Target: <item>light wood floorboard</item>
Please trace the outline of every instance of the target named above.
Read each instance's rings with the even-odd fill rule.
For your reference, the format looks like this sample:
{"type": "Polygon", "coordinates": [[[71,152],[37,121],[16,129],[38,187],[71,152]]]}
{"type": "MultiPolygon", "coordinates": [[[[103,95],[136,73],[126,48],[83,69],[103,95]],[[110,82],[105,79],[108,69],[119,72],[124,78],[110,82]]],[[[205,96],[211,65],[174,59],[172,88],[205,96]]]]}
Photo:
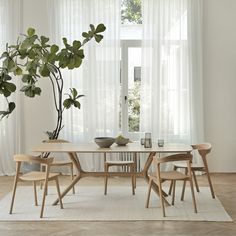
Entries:
{"type": "MultiPolygon", "coordinates": [[[[58,222],[0,222],[0,236],[6,236],[21,235],[26,236],[31,235],[35,236],[40,235],[48,235],[52,236],[57,235],[67,235],[71,236],[75,235],[84,236],[108,236],[112,235],[123,236],[138,235],[147,236],[158,235],[167,236],[165,235],[181,236],[194,235],[199,236],[203,235],[226,236],[236,236],[236,223],[232,222],[222,223],[224,222],[187,222],[165,221],[147,221],[125,222],[81,222],[75,221],[73,222],[58,222]]],[[[213,174],[212,179],[216,195],[220,199],[226,210],[230,215],[234,221],[236,220],[236,174],[213,174]]],[[[11,190],[13,182],[13,177],[4,177],[0,177],[0,199],[11,190]]],[[[130,185],[130,178],[109,178],[108,188],[117,185],[130,185]]],[[[82,185],[98,185],[103,186],[104,183],[103,178],[85,178],[79,183],[82,185]]],[[[198,177],[200,186],[207,186],[206,176],[198,177]]],[[[60,177],[60,184],[65,185],[69,182],[69,177],[60,177]]],[[[147,185],[143,180],[137,179],[137,185],[147,185]]]]}

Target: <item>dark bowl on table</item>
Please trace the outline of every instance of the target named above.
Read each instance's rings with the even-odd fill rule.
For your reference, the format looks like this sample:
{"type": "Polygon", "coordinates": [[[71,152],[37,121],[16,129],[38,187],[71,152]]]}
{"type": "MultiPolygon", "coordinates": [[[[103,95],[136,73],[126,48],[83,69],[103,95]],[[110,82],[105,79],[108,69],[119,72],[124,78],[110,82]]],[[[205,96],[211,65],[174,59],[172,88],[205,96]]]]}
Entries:
{"type": "Polygon", "coordinates": [[[94,138],[95,143],[101,148],[109,148],[115,141],[115,139],[111,137],[98,137],[94,138]]]}

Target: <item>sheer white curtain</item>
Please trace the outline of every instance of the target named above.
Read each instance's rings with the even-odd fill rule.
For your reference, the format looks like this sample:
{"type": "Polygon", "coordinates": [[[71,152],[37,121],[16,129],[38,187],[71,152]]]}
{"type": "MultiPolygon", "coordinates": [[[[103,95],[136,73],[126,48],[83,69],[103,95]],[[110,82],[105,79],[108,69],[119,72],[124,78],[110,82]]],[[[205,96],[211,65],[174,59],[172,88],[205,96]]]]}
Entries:
{"type": "MultiPolygon", "coordinates": [[[[20,151],[20,140],[21,133],[20,126],[20,101],[17,94],[9,99],[13,99],[16,103],[17,107],[15,111],[9,117],[4,119],[0,121],[0,175],[10,175],[14,174],[15,170],[15,164],[13,158],[13,154],[20,151]]],[[[6,43],[15,43],[20,32],[21,23],[20,12],[21,7],[20,0],[0,0],[0,51],[3,52],[6,47],[6,43]]],[[[6,109],[5,97],[4,99],[0,94],[0,110],[6,109]]]]}
{"type": "Polygon", "coordinates": [[[141,107],[141,128],[143,132],[151,131],[154,139],[163,138],[168,142],[182,142],[191,143],[203,141],[202,86],[202,66],[201,43],[202,5],[201,0],[143,0],[143,31],[142,54],[142,74],[141,107]]]}
{"type": "MultiPolygon", "coordinates": [[[[95,24],[104,23],[106,27],[104,38],[100,44],[93,42],[89,42],[85,48],[85,58],[81,67],[77,70],[72,72],[64,71],[65,83],[65,91],[74,86],[80,93],[86,95],[81,100],[81,110],[74,109],[67,111],[64,115],[64,122],[65,126],[62,131],[63,138],[76,142],[85,142],[89,141],[93,142],[93,138],[97,136],[117,136],[119,129],[119,92],[120,68],[120,0],[79,0],[75,1],[71,0],[49,0],[49,13],[52,37],[58,44],[63,36],[67,37],[70,41],[76,39],[82,39],[81,32],[89,30],[89,24],[95,24]]],[[[100,170],[103,166],[103,158],[97,158],[86,155],[80,159],[83,167],[87,169],[100,170]]]]}

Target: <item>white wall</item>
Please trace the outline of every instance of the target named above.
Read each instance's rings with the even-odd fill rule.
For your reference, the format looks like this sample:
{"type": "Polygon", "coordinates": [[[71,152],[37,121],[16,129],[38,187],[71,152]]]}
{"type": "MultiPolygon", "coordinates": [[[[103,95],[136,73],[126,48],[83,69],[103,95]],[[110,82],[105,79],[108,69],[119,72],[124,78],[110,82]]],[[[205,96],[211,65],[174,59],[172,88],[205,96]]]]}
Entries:
{"type": "MultiPolygon", "coordinates": [[[[204,22],[203,26],[204,34],[203,38],[204,54],[204,91],[205,133],[206,141],[211,142],[213,146],[211,157],[209,160],[210,169],[215,172],[236,172],[236,78],[236,0],[203,0],[204,4],[204,22]]],[[[53,106],[51,96],[51,88],[49,84],[43,83],[42,87],[43,95],[36,99],[25,98],[24,122],[25,134],[25,152],[31,151],[29,149],[47,137],[42,133],[48,129],[52,130],[54,121],[52,116],[53,106]]],[[[38,33],[48,35],[48,26],[47,17],[46,0],[23,0],[23,27],[24,31],[30,26],[35,27],[38,33]]]]}
{"type": "Polygon", "coordinates": [[[236,172],[236,0],[203,0],[204,4],[203,39],[204,53],[204,99],[205,137],[207,141],[211,142],[213,146],[211,157],[210,160],[209,158],[211,170],[217,172],[236,172]]]}
{"type": "MultiPolygon", "coordinates": [[[[47,139],[47,137],[44,133],[45,131],[54,129],[54,124],[53,126],[55,120],[52,114],[54,110],[52,96],[51,84],[47,78],[43,78],[39,84],[42,90],[41,96],[39,96],[36,98],[29,98],[24,96],[24,148],[25,152],[29,153],[31,148],[42,141],[43,139],[47,139]]],[[[22,27],[24,33],[30,27],[36,28],[36,34],[42,35],[49,36],[49,31],[47,19],[47,0],[23,0],[23,12],[22,27]]]]}

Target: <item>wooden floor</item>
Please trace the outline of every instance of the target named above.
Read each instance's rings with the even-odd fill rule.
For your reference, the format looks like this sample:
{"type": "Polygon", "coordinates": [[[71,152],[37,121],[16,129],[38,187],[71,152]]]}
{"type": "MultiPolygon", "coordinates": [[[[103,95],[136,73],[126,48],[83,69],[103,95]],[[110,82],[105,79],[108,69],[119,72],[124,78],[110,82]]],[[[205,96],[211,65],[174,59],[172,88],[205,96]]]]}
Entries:
{"type": "MultiPolygon", "coordinates": [[[[221,236],[236,235],[236,222],[218,223],[220,222],[193,222],[159,221],[147,221],[125,222],[77,222],[79,221],[70,222],[66,221],[62,222],[4,222],[0,222],[0,236],[10,236],[17,235],[21,236],[34,235],[32,236],[41,235],[55,236],[53,235],[86,236],[90,235],[97,236],[106,236],[117,235],[128,236],[133,235],[137,236],[141,235],[143,236],[160,235],[164,236],[169,235],[177,236],[194,235],[198,236],[203,235],[221,236]]],[[[212,178],[216,194],[221,201],[225,208],[235,222],[236,220],[236,174],[214,174],[212,178]]],[[[0,177],[0,199],[12,189],[13,177],[0,177]]],[[[120,178],[112,178],[108,184],[108,190],[113,185],[130,185],[130,179],[120,178]]],[[[103,178],[86,178],[81,181],[80,185],[103,185],[103,178]]],[[[69,182],[69,177],[63,177],[59,180],[61,185],[65,185],[69,182]]],[[[200,186],[206,186],[206,176],[200,176],[200,186]]],[[[138,178],[137,185],[146,185],[146,183],[138,178]]]]}

